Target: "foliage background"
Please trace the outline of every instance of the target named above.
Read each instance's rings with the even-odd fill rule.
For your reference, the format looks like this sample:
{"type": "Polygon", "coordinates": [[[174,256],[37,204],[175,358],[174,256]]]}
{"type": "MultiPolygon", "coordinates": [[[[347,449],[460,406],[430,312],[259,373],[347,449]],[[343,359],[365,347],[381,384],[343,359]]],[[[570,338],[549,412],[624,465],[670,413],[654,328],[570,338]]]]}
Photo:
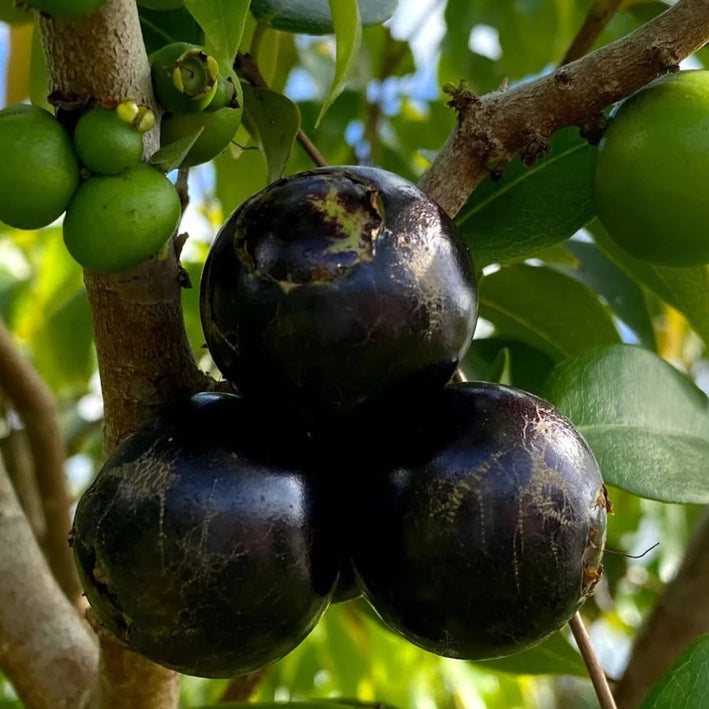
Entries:
{"type": "MultiPolygon", "coordinates": [[[[621,676],[636,631],[681,561],[686,544],[709,493],[700,465],[709,459],[709,420],[700,390],[709,384],[704,342],[709,334],[706,268],[675,271],[643,265],[612,246],[594,216],[592,198],[593,149],[580,139],[575,128],[556,134],[550,155],[529,169],[514,161],[499,181],[488,180],[475,192],[457,218],[480,271],[481,320],[464,368],[468,377],[502,381],[550,397],[565,410],[576,411],[576,396],[588,396],[587,421],[573,418],[590,440],[610,483],[615,513],[609,524],[609,548],[636,555],[659,540],[661,546],[639,559],[606,555],[604,582],[582,612],[609,677],[621,676]],[[649,451],[646,439],[626,434],[621,454],[597,433],[605,415],[601,402],[617,395],[618,387],[637,391],[634,410],[620,412],[626,422],[642,413],[659,451],[649,451]],[[682,447],[655,479],[648,471],[680,431],[682,447]],[[589,365],[598,367],[598,378],[581,392],[577,373],[589,365]],[[679,383],[662,367],[661,358],[690,378],[679,383]],[[658,387],[648,391],[647,367],[657,368],[658,387]],[[592,388],[600,380],[614,383],[605,391],[592,388]],[[617,349],[620,343],[637,346],[631,352],[617,349]]],[[[365,29],[353,76],[316,129],[315,122],[335,72],[335,40],[265,30],[251,47],[269,84],[296,103],[304,128],[331,164],[372,163],[416,181],[453,127],[454,115],[438,87],[465,77],[480,94],[548,72],[558,63],[589,10],[588,0],[435,0],[425,3],[401,0],[398,12],[388,24],[365,29]]],[[[393,636],[360,600],[332,607],[314,633],[294,652],[271,669],[256,695],[262,701],[341,696],[417,709],[442,708],[593,707],[596,701],[578,654],[564,630],[534,650],[500,661],[470,663],[434,657],[393,636]]],[[[76,498],[98,470],[101,453],[101,399],[88,303],[80,270],[64,250],[59,225],[26,233],[0,226],[0,314],[58,399],[69,458],[65,469],[76,498]]],[[[267,163],[244,127],[227,153],[190,175],[191,203],[182,227],[191,233],[182,262],[196,285],[209,244],[226,214],[268,181],[267,163]]],[[[42,103],[47,76],[31,23],[0,27],[0,56],[4,69],[4,104],[28,99],[42,103]]],[[[626,2],[596,44],[617,40],[666,8],[662,2],[626,2]]],[[[218,699],[226,683],[182,678],[182,706],[197,707],[218,699]]],[[[185,322],[195,354],[203,369],[211,366],[203,348],[195,288],[184,292],[185,322]]],[[[296,146],[288,156],[286,174],[312,167],[307,155],[296,146]]],[[[0,679],[0,707],[19,707],[9,684],[0,679]]],[[[154,14],[146,13],[145,41],[158,43],[154,14]]],[[[19,424],[8,411],[2,432],[5,447],[19,424]]],[[[702,68],[707,56],[705,49],[686,62],[685,67],[702,68]]],[[[284,117],[280,131],[293,130],[284,117]]]]}

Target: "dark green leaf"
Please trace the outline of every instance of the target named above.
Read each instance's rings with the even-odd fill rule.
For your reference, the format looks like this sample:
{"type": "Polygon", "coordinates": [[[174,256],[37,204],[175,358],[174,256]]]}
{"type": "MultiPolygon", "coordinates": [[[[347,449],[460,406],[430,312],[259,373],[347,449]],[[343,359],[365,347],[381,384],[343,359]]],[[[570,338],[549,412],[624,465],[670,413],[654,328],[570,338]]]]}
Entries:
{"type": "Polygon", "coordinates": [[[687,647],[674,664],[656,683],[642,704],[641,709],[687,709],[705,707],[709,696],[709,634],[704,634],[687,647]]]}
{"type": "Polygon", "coordinates": [[[166,45],[175,42],[181,41],[203,46],[204,40],[204,35],[201,28],[188,11],[184,8],[171,11],[157,11],[140,7],[139,11],[142,33],[147,52],[149,55],[166,45]]]}
{"type": "Polygon", "coordinates": [[[582,677],[587,677],[587,671],[584,663],[579,653],[568,641],[561,631],[557,631],[540,644],[528,650],[505,657],[476,663],[477,665],[506,673],[536,675],[544,674],[555,675],[570,675],[582,677]]]}
{"type": "Polygon", "coordinates": [[[649,349],[656,350],[657,346],[654,330],[643,292],[636,283],[632,280],[600,251],[595,244],[571,240],[565,247],[578,258],[579,264],[578,269],[563,270],[571,275],[575,275],[605,299],[613,310],[637,336],[640,343],[649,349]]]}
{"type": "Polygon", "coordinates": [[[150,159],[150,163],[165,173],[178,168],[205,128],[201,127],[190,135],[186,136],[163,147],[152,155],[150,159]]]}
{"type": "Polygon", "coordinates": [[[547,267],[536,267],[515,263],[481,279],[479,290],[480,315],[494,324],[498,334],[520,340],[546,353],[555,360],[574,355],[596,345],[617,343],[620,339],[610,317],[593,292],[580,282],[547,267]]]}
{"type": "Polygon", "coordinates": [[[473,193],[455,219],[475,260],[481,264],[505,261],[530,255],[541,249],[569,238],[593,217],[592,194],[593,166],[594,157],[592,149],[579,138],[576,129],[568,129],[557,134],[554,138],[550,155],[527,169],[518,158],[508,166],[503,177],[496,181],[488,178],[473,193]]]}
{"type": "MultiPolygon", "coordinates": [[[[256,19],[277,29],[295,33],[318,34],[328,34],[334,32],[334,26],[328,0],[251,0],[251,11],[256,19]]],[[[396,9],[399,0],[358,0],[359,9],[362,25],[367,26],[381,23],[389,19],[396,9]]]]}
{"type": "Polygon", "coordinates": [[[336,52],[335,73],[331,87],[316,120],[316,128],[325,114],[336,98],[341,94],[352,71],[361,44],[362,28],[357,0],[329,0],[336,37],[336,52]]]}
{"type": "Polygon", "coordinates": [[[245,106],[244,111],[244,125],[262,150],[267,165],[268,181],[272,182],[282,176],[300,126],[300,114],[297,106],[283,94],[264,88],[244,85],[245,106]]]}
{"type": "Polygon", "coordinates": [[[232,67],[235,56],[240,43],[249,9],[249,0],[185,0],[185,6],[204,31],[206,43],[210,52],[218,62],[221,70],[225,72],[232,67]]]}
{"type": "Polygon", "coordinates": [[[648,288],[663,300],[683,313],[692,327],[705,343],[709,345],[709,299],[706,295],[709,291],[709,267],[703,266],[688,268],[674,268],[658,267],[639,261],[625,252],[611,240],[599,222],[596,219],[590,227],[596,243],[611,260],[634,280],[648,288]]]}
{"type": "Polygon", "coordinates": [[[670,502],[709,503],[709,477],[705,474],[709,463],[709,406],[706,396],[692,382],[655,354],[638,347],[621,345],[593,349],[558,365],[552,373],[545,394],[578,428],[591,446],[607,482],[643,497],[670,502]]]}

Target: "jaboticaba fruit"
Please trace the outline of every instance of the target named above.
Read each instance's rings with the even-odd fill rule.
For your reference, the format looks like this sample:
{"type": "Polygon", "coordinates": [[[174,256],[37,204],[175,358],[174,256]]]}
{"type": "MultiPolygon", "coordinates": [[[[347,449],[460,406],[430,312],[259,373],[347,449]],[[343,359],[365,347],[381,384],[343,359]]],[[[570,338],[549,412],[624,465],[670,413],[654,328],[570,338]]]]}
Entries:
{"type": "Polygon", "coordinates": [[[217,90],[217,81],[219,74],[218,64],[215,59],[206,53],[202,47],[182,42],[176,42],[164,46],[150,56],[151,74],[156,97],[165,111],[172,113],[184,113],[204,110],[212,100],[217,90]]]}
{"type": "Polygon", "coordinates": [[[606,525],[607,499],[597,464],[589,448],[571,423],[546,402],[519,390],[486,382],[449,386],[426,404],[426,411],[410,418],[419,420],[392,437],[392,448],[370,461],[371,473],[357,485],[358,497],[354,505],[361,523],[353,539],[353,562],[362,592],[384,621],[408,640],[436,654],[467,659],[499,657],[534,645],[568,621],[600,578],[606,525]]]}
{"type": "Polygon", "coordinates": [[[156,662],[188,674],[210,677],[225,677],[255,671],[285,655],[306,637],[328,605],[339,565],[330,546],[333,537],[328,528],[332,505],[309,470],[307,444],[284,431],[275,433],[243,400],[228,394],[201,394],[173,407],[126,440],[108,460],[78,504],[72,534],[74,554],[87,598],[101,621],[131,649],[156,662]]]}
{"type": "Polygon", "coordinates": [[[85,268],[106,272],[116,272],[133,267],[159,251],[178,226],[181,214],[179,197],[172,183],[161,173],[149,166],[141,164],[119,175],[91,177],[81,185],[67,210],[63,226],[64,241],[72,257],[85,268]]]}
{"type": "Polygon", "coordinates": [[[636,258],[661,266],[693,266],[709,263],[709,202],[703,189],[709,180],[709,71],[684,71],[664,77],[640,90],[619,106],[599,146],[595,184],[595,199],[599,218],[613,240],[636,258]]]}
{"type": "Polygon", "coordinates": [[[64,212],[79,184],[79,165],[69,136],[59,122],[47,111],[31,105],[17,104],[0,110],[0,219],[11,226],[22,229],[34,229],[46,226],[60,216],[64,212]]]}
{"type": "Polygon", "coordinates": [[[468,346],[476,320],[476,293],[471,260],[450,219],[414,185],[395,175],[372,167],[320,168],[277,181],[249,199],[231,215],[218,234],[205,263],[201,287],[201,317],[207,345],[222,374],[244,391],[289,398],[311,412],[345,411],[382,394],[438,388],[448,380],[468,346]]]}

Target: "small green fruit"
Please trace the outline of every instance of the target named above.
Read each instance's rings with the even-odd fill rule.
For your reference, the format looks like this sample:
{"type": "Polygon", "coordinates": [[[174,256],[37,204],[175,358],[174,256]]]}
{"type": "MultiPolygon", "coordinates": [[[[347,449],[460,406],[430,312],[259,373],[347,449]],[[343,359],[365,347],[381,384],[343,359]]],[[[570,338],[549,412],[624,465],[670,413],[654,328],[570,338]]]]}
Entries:
{"type": "MultiPolygon", "coordinates": [[[[143,145],[142,134],[132,122],[124,120],[121,116],[129,117],[130,112],[98,108],[94,108],[85,113],[78,122],[74,134],[75,149],[80,160],[90,170],[101,175],[111,175],[118,174],[139,164],[143,155],[143,145]]],[[[139,110],[137,106],[134,117],[139,118],[139,110]]]]}
{"type": "Polygon", "coordinates": [[[165,46],[153,53],[150,58],[153,84],[157,100],[168,113],[185,113],[202,111],[210,104],[217,90],[218,65],[215,59],[205,53],[202,47],[183,42],[177,42],[165,46]]]}
{"type": "Polygon", "coordinates": [[[35,229],[48,225],[64,212],[78,186],[79,180],[79,166],[69,137],[59,122],[47,111],[31,105],[19,104],[0,110],[0,219],[11,226],[22,229],[35,229]]]}
{"type": "Polygon", "coordinates": [[[709,263],[709,205],[702,187],[709,182],[709,71],[687,71],[665,77],[642,89],[619,106],[599,146],[595,183],[595,197],[598,216],[612,239],[625,250],[637,258],[661,266],[691,266],[709,263]]]}
{"type": "Polygon", "coordinates": [[[217,89],[212,100],[205,110],[210,111],[215,111],[225,107],[236,108],[243,108],[243,90],[239,80],[235,72],[231,70],[228,75],[220,74],[217,80],[217,89]]]}
{"type": "Polygon", "coordinates": [[[106,0],[26,0],[27,5],[52,16],[63,18],[77,18],[89,15],[95,12],[103,6],[106,0]]]}
{"type": "Polygon", "coordinates": [[[140,165],[119,175],[92,177],[81,185],[69,207],[64,222],[64,241],[73,258],[86,268],[106,272],[114,272],[133,267],[158,251],[178,226],[181,212],[179,197],[172,183],[163,175],[147,165],[140,165]]]}
{"type": "Polygon", "coordinates": [[[241,122],[242,114],[242,109],[222,108],[216,111],[188,114],[176,114],[164,117],[161,124],[161,139],[163,146],[172,143],[179,139],[193,134],[200,128],[204,129],[201,133],[181,164],[182,168],[198,165],[210,161],[226,149],[233,138],[241,122]]]}

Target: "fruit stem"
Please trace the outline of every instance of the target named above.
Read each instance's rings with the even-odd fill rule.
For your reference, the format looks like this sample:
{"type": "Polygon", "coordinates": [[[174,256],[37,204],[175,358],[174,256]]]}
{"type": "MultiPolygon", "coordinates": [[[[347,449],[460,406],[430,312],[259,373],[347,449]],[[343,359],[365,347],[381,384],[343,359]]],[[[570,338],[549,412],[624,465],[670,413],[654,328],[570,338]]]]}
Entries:
{"type": "Polygon", "coordinates": [[[600,705],[601,709],[618,709],[612,694],[604,671],[594,650],[580,615],[577,611],[569,622],[569,624],[586,666],[600,705]]]}

